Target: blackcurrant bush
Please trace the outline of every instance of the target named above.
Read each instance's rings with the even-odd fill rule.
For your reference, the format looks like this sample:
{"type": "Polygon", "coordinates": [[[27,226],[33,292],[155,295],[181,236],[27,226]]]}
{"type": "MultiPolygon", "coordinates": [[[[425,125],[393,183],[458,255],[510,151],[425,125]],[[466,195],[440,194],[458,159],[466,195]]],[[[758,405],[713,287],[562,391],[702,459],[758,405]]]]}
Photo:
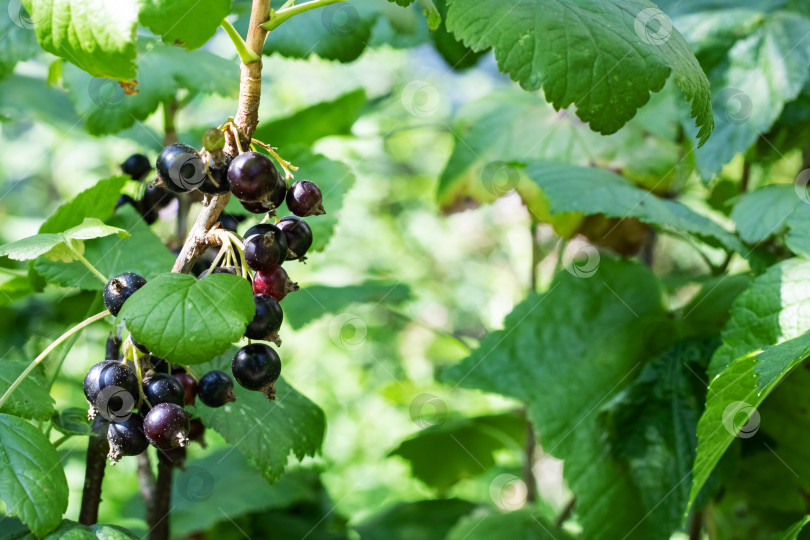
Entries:
{"type": "Polygon", "coordinates": [[[184,393],[184,405],[194,405],[196,396],[198,392],[198,383],[190,374],[182,372],[173,375],[182,385],[184,393]]]}
{"type": "Polygon", "coordinates": [[[182,407],[173,403],[160,403],[151,408],[144,418],[144,431],[149,443],[160,449],[166,450],[180,446],[186,446],[189,441],[188,437],[189,427],[189,416],[182,407]]]}
{"type": "Polygon", "coordinates": [[[127,419],[117,422],[111,422],[108,427],[107,436],[110,447],[108,456],[113,464],[117,463],[122,456],[132,456],[140,454],[148,448],[148,441],[144,433],[144,418],[137,414],[131,414],[127,419]]]}
{"type": "Polygon", "coordinates": [[[272,296],[264,294],[254,294],[255,310],[255,315],[251,323],[247,325],[245,336],[250,339],[273,341],[279,346],[278,334],[283,318],[283,311],[277,300],[272,296]]]}
{"type": "Polygon", "coordinates": [[[225,162],[221,166],[210,168],[209,172],[211,176],[210,179],[206,173],[205,178],[198,190],[207,194],[221,194],[230,191],[230,185],[228,181],[227,173],[231,159],[229,156],[225,158],[225,162]]]}
{"type": "Polygon", "coordinates": [[[270,399],[274,399],[274,383],[279,378],[281,370],[281,364],[278,354],[268,345],[261,343],[254,343],[241,348],[236,354],[232,362],[232,370],[234,377],[240,385],[249,390],[262,391],[270,399]]]}
{"type": "Polygon", "coordinates": [[[313,241],[313,237],[311,229],[307,223],[303,219],[293,216],[288,216],[283,218],[277,223],[277,227],[283,232],[286,238],[288,247],[287,260],[303,259],[308,250],[311,246],[313,241]]]}
{"type": "Polygon", "coordinates": [[[103,294],[104,304],[113,316],[117,316],[125,301],[136,291],[146,284],[146,280],[138,274],[127,272],[118,275],[114,277],[106,284],[103,294]]]}
{"type": "Polygon", "coordinates": [[[281,264],[286,260],[288,249],[286,238],[280,229],[274,225],[266,224],[268,231],[263,234],[254,234],[245,240],[244,256],[248,266],[255,270],[270,270],[275,266],[281,264]]]}
{"type": "Polygon", "coordinates": [[[200,187],[206,179],[205,166],[201,157],[195,149],[187,145],[181,144],[173,144],[163,148],[158,156],[156,163],[157,172],[167,189],[176,192],[187,192],[200,187]]]}
{"type": "Polygon", "coordinates": [[[143,385],[144,395],[149,404],[153,407],[160,403],[173,403],[182,406],[184,405],[184,396],[185,394],[183,384],[173,376],[165,373],[153,373],[144,378],[143,385]]]}
{"type": "Polygon", "coordinates": [[[254,275],[253,284],[253,290],[255,294],[266,294],[271,296],[280,302],[288,293],[299,290],[298,284],[290,280],[286,271],[281,266],[277,266],[268,271],[259,271],[254,275]]]}
{"type": "Polygon", "coordinates": [[[148,174],[151,169],[151,165],[149,160],[144,154],[137,153],[128,157],[121,165],[121,169],[123,173],[129,176],[134,180],[140,181],[148,174]]]}
{"type": "Polygon", "coordinates": [[[229,166],[227,178],[231,186],[231,191],[239,200],[249,202],[262,202],[271,200],[278,185],[279,173],[270,159],[264,155],[257,152],[245,152],[234,158],[229,166]]]}
{"type": "Polygon", "coordinates": [[[103,417],[109,420],[114,420],[128,416],[138,399],[139,395],[138,389],[139,385],[137,377],[132,369],[117,361],[104,361],[93,366],[87,373],[83,382],[84,393],[91,407],[89,416],[92,418],[100,412],[103,417]]]}
{"type": "Polygon", "coordinates": [[[222,371],[218,370],[214,370],[207,373],[200,378],[198,386],[198,396],[204,404],[210,407],[219,407],[229,402],[235,401],[235,397],[233,391],[234,386],[231,377],[222,371]]]}
{"type": "Polygon", "coordinates": [[[325,213],[322,201],[322,194],[320,189],[312,182],[303,179],[292,184],[286,194],[286,200],[287,206],[291,212],[297,216],[302,217],[313,215],[320,215],[325,213]]]}

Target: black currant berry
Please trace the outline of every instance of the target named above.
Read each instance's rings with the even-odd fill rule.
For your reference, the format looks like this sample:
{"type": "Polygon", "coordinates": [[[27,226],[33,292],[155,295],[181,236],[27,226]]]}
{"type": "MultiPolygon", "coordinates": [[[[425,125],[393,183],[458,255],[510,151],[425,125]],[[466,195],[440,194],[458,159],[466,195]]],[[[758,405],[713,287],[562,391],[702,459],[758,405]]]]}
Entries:
{"type": "Polygon", "coordinates": [[[270,270],[275,266],[281,264],[286,260],[288,249],[286,238],[280,229],[274,225],[266,224],[268,232],[261,234],[254,234],[245,240],[244,256],[248,266],[255,270],[270,270]]]}
{"type": "Polygon", "coordinates": [[[232,192],[239,200],[249,202],[259,202],[268,201],[272,199],[278,184],[279,173],[269,158],[257,152],[245,152],[234,158],[229,167],[227,176],[232,192]]]}
{"type": "Polygon", "coordinates": [[[190,441],[196,441],[204,448],[207,446],[205,442],[204,437],[205,427],[203,423],[200,419],[195,417],[190,420],[190,426],[189,433],[188,437],[190,441]]]}
{"type": "Polygon", "coordinates": [[[116,209],[126,205],[126,204],[130,204],[134,208],[137,210],[139,207],[138,203],[135,199],[130,196],[126,194],[122,194],[116,201],[116,209]]]}
{"type": "Polygon", "coordinates": [[[137,377],[133,371],[124,364],[117,361],[104,361],[93,366],[88,371],[83,382],[84,393],[91,407],[89,417],[94,418],[99,412],[106,420],[115,420],[127,416],[131,411],[139,397],[137,377]]]}
{"type": "Polygon", "coordinates": [[[229,165],[232,159],[229,156],[225,158],[225,162],[220,166],[210,168],[210,178],[206,174],[204,181],[199,187],[199,191],[208,194],[221,194],[230,191],[230,185],[227,176],[229,165]]]}
{"type": "Polygon", "coordinates": [[[104,304],[113,316],[117,316],[125,301],[136,291],[146,284],[146,280],[138,274],[127,272],[118,275],[114,277],[106,284],[103,294],[104,304]]]}
{"type": "Polygon", "coordinates": [[[140,454],[148,448],[148,441],[144,433],[144,418],[137,414],[131,414],[128,418],[119,422],[111,422],[108,427],[107,436],[110,448],[108,456],[113,464],[117,463],[122,456],[132,456],[140,454]]]}
{"type": "Polygon", "coordinates": [[[267,223],[260,223],[249,228],[245,233],[243,237],[246,240],[255,235],[261,235],[265,234],[269,232],[273,232],[274,225],[267,223]]]}
{"type": "Polygon", "coordinates": [[[278,209],[285,201],[286,196],[287,192],[287,185],[286,181],[283,176],[279,174],[276,185],[270,196],[270,202],[272,205],[273,210],[278,209]]]}
{"type": "Polygon", "coordinates": [[[198,386],[197,381],[189,374],[184,372],[174,373],[173,377],[179,381],[183,388],[184,394],[184,405],[194,405],[196,396],[198,392],[198,386]]]}
{"type": "Polygon", "coordinates": [[[187,192],[200,187],[206,179],[205,166],[201,157],[195,149],[187,145],[181,144],[173,144],[163,148],[157,158],[156,165],[157,172],[167,189],[176,192],[187,192]]]}
{"type": "Polygon", "coordinates": [[[157,357],[152,355],[150,360],[151,362],[153,372],[165,373],[169,373],[171,370],[171,366],[169,362],[162,358],[157,357]]]}
{"type": "Polygon", "coordinates": [[[173,403],[182,406],[184,405],[184,388],[181,382],[173,376],[165,373],[153,373],[144,379],[143,384],[144,395],[149,404],[153,407],[160,403],[173,403]]]}
{"type": "Polygon", "coordinates": [[[277,266],[267,271],[259,271],[255,273],[253,281],[253,290],[255,294],[266,294],[271,296],[280,302],[288,293],[299,290],[298,284],[290,280],[286,271],[281,266],[277,266]]]}
{"type": "Polygon", "coordinates": [[[151,165],[149,160],[145,155],[137,153],[130,156],[121,164],[121,169],[123,173],[130,176],[134,180],[140,181],[148,174],[151,169],[151,165]]]}
{"type": "Polygon", "coordinates": [[[219,407],[229,402],[235,401],[235,397],[233,391],[234,386],[231,377],[222,371],[218,370],[213,370],[201,377],[198,384],[198,396],[204,404],[210,407],[219,407]]]}
{"type": "Polygon", "coordinates": [[[160,403],[151,408],[144,419],[144,431],[149,443],[158,448],[166,450],[180,446],[187,446],[189,441],[188,437],[189,427],[189,416],[181,406],[171,403],[160,403]]]}
{"type": "Polygon", "coordinates": [[[293,216],[288,216],[283,218],[277,223],[277,227],[283,232],[286,238],[288,246],[287,260],[302,260],[311,246],[313,241],[313,237],[311,229],[307,223],[303,219],[293,216]]]}
{"type": "Polygon", "coordinates": [[[147,187],[141,200],[141,205],[142,213],[146,211],[155,211],[155,212],[168,206],[176,197],[172,192],[162,187],[155,186],[157,187],[147,187]]]}
{"type": "Polygon", "coordinates": [[[270,346],[260,343],[254,343],[241,348],[236,354],[232,362],[232,370],[234,377],[240,385],[249,390],[262,391],[270,400],[275,396],[274,383],[279,378],[281,370],[281,363],[278,355],[270,346]]]}
{"type": "Polygon", "coordinates": [[[322,194],[320,189],[312,182],[305,180],[294,182],[286,194],[286,200],[287,206],[291,212],[297,216],[302,217],[313,215],[320,215],[325,213],[322,201],[322,194]]]}
{"type": "Polygon", "coordinates": [[[248,211],[255,214],[265,214],[271,210],[261,202],[248,202],[240,201],[241,205],[248,211]]]}
{"type": "Polygon", "coordinates": [[[283,318],[283,312],[281,307],[276,299],[269,295],[263,294],[254,294],[255,310],[255,315],[251,323],[247,325],[245,336],[250,339],[273,341],[278,345],[280,345],[278,334],[283,318]]]}
{"type": "Polygon", "coordinates": [[[236,232],[240,221],[237,217],[223,212],[218,218],[220,223],[221,228],[232,232],[236,232]]]}

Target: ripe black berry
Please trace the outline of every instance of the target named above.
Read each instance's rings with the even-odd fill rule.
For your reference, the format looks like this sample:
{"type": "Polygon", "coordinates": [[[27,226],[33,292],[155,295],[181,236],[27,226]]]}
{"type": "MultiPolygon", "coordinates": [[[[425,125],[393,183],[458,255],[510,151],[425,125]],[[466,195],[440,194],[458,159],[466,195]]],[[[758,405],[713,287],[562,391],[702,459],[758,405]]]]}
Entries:
{"type": "Polygon", "coordinates": [[[133,208],[138,209],[138,203],[135,199],[130,196],[126,194],[122,194],[116,201],[116,209],[126,205],[126,204],[130,204],[133,208]]]}
{"type": "Polygon", "coordinates": [[[322,201],[322,194],[320,189],[312,182],[305,180],[294,182],[286,194],[286,202],[290,211],[297,216],[304,217],[311,215],[320,215],[325,213],[322,201]]]}
{"type": "Polygon", "coordinates": [[[104,361],[93,366],[88,371],[83,382],[84,392],[90,406],[90,417],[94,418],[99,411],[106,420],[114,420],[122,418],[128,415],[137,401],[139,394],[138,389],[139,383],[136,375],[129,367],[117,361],[104,361]]]}
{"type": "Polygon", "coordinates": [[[160,403],[151,408],[144,419],[144,431],[149,443],[158,448],[166,450],[180,446],[188,446],[189,416],[181,406],[171,403],[160,403]]]}
{"type": "Polygon", "coordinates": [[[277,182],[275,187],[272,191],[270,198],[270,202],[272,205],[273,210],[278,209],[284,202],[286,197],[287,191],[287,185],[286,181],[283,176],[279,174],[277,178],[277,182]]]}
{"type": "Polygon", "coordinates": [[[176,197],[172,192],[162,187],[157,186],[155,187],[147,187],[141,200],[142,213],[146,211],[157,211],[169,205],[176,197]]]}
{"type": "Polygon", "coordinates": [[[251,202],[270,201],[278,185],[279,173],[269,158],[257,152],[245,152],[234,158],[229,167],[227,176],[233,194],[242,201],[251,202]]]}
{"type": "Polygon", "coordinates": [[[232,364],[232,371],[235,378],[240,385],[249,390],[263,391],[268,398],[273,399],[275,392],[273,386],[280,375],[281,369],[281,363],[277,353],[268,345],[261,343],[254,343],[241,348],[234,357],[232,364]]]}
{"type": "Polygon", "coordinates": [[[273,341],[279,346],[278,334],[283,318],[283,312],[277,300],[270,295],[262,294],[254,294],[255,310],[255,315],[253,319],[246,329],[245,336],[250,339],[273,341]]]}
{"type": "Polygon", "coordinates": [[[205,166],[201,157],[195,149],[187,145],[181,144],[173,144],[163,148],[157,158],[156,167],[158,175],[169,190],[176,192],[187,192],[200,187],[206,179],[205,166]]]}
{"type": "Polygon", "coordinates": [[[311,246],[313,241],[313,237],[311,229],[304,219],[292,216],[288,216],[283,218],[277,223],[277,227],[283,232],[286,238],[288,246],[287,260],[303,259],[308,250],[311,246]]]}
{"type": "Polygon", "coordinates": [[[107,436],[110,448],[108,456],[113,464],[117,463],[122,456],[132,456],[137,455],[145,451],[148,447],[148,441],[144,433],[144,420],[139,414],[133,414],[128,418],[119,422],[111,422],[108,427],[107,436]]]}
{"type": "Polygon", "coordinates": [[[265,214],[271,210],[265,206],[263,202],[250,202],[240,201],[241,205],[248,211],[255,214],[265,214]]]}
{"type": "Polygon", "coordinates": [[[220,226],[224,229],[233,232],[237,232],[238,225],[240,220],[235,216],[223,212],[219,217],[220,226]]]}
{"type": "Polygon", "coordinates": [[[149,160],[145,155],[137,153],[130,156],[121,164],[121,169],[123,173],[130,176],[134,180],[140,181],[148,174],[151,169],[151,165],[149,160]]]}
{"type": "Polygon", "coordinates": [[[211,178],[210,179],[206,173],[204,180],[198,189],[202,192],[208,194],[220,194],[230,191],[230,185],[228,181],[227,174],[231,159],[229,156],[225,158],[225,162],[221,166],[210,168],[209,173],[210,171],[211,178]]]}
{"type": "Polygon", "coordinates": [[[233,391],[234,386],[231,377],[222,371],[214,370],[207,373],[200,378],[198,386],[198,396],[204,404],[210,407],[219,407],[229,402],[235,401],[235,397],[233,391]]]}
{"type": "Polygon", "coordinates": [[[106,284],[103,294],[104,304],[113,316],[117,316],[125,301],[136,291],[146,284],[146,280],[138,274],[127,272],[114,277],[106,284]]]}
{"type": "Polygon", "coordinates": [[[263,234],[254,234],[245,240],[244,249],[245,259],[249,267],[255,270],[270,270],[275,266],[283,263],[286,259],[288,251],[287,241],[285,236],[279,228],[273,225],[265,224],[267,232],[263,234]]]}
{"type": "Polygon", "coordinates": [[[288,293],[299,290],[298,284],[290,280],[286,271],[281,266],[277,266],[267,271],[259,271],[254,275],[253,286],[253,290],[255,294],[266,294],[271,296],[280,302],[288,293]]]}
{"type": "Polygon", "coordinates": [[[183,388],[184,396],[183,405],[194,405],[196,396],[198,392],[198,385],[194,378],[189,373],[180,372],[173,375],[175,379],[179,381],[183,388]]]}
{"type": "Polygon", "coordinates": [[[184,388],[181,382],[171,375],[164,373],[153,373],[144,379],[143,386],[144,395],[149,404],[153,407],[160,403],[173,403],[182,406],[184,405],[184,388]]]}

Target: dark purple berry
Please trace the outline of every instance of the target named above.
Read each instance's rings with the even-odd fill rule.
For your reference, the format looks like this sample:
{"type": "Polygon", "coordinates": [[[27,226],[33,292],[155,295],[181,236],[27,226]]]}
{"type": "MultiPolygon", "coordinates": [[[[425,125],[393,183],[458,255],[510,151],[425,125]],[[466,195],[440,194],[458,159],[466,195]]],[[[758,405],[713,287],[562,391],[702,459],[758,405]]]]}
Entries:
{"type": "Polygon", "coordinates": [[[160,403],[151,408],[144,419],[144,431],[149,443],[160,449],[166,450],[180,446],[186,446],[189,441],[188,437],[189,427],[189,416],[181,406],[171,403],[160,403]]]}
{"type": "Polygon", "coordinates": [[[255,315],[253,319],[246,329],[245,336],[250,339],[273,341],[279,346],[278,334],[283,318],[283,311],[277,300],[272,296],[264,294],[254,294],[255,310],[255,315]]]}
{"type": "Polygon", "coordinates": [[[286,238],[280,229],[274,225],[266,224],[267,232],[263,234],[254,234],[245,239],[245,247],[244,251],[245,259],[249,267],[255,270],[270,270],[275,266],[281,264],[286,260],[288,249],[286,238]]]}
{"type": "Polygon", "coordinates": [[[182,385],[184,393],[184,405],[195,405],[195,398],[198,392],[198,383],[189,373],[181,372],[173,375],[182,385]]]}
{"type": "Polygon", "coordinates": [[[234,216],[223,212],[219,217],[220,226],[224,229],[232,232],[236,232],[239,224],[239,220],[234,216]]]}
{"type": "Polygon", "coordinates": [[[270,201],[278,185],[279,173],[270,159],[264,155],[257,152],[245,152],[234,158],[229,167],[227,176],[232,192],[239,200],[249,202],[259,202],[270,201]]]}
{"type": "Polygon", "coordinates": [[[279,174],[277,178],[277,182],[275,188],[272,192],[270,198],[270,202],[272,205],[273,210],[278,209],[285,201],[286,196],[287,192],[287,185],[286,181],[283,176],[279,174]]]}
{"type": "Polygon", "coordinates": [[[229,402],[235,401],[235,397],[233,391],[234,386],[231,377],[222,371],[218,370],[213,370],[201,377],[198,384],[198,395],[201,401],[206,405],[210,407],[219,407],[229,402]]]}
{"type": "Polygon", "coordinates": [[[131,414],[128,418],[119,422],[111,422],[108,427],[107,436],[110,448],[108,456],[113,464],[117,463],[122,456],[132,456],[140,454],[148,448],[148,441],[144,433],[144,420],[139,414],[131,414]]]}
{"type": "Polygon", "coordinates": [[[263,202],[250,202],[240,201],[241,205],[248,211],[255,214],[265,214],[271,210],[265,206],[263,202]]]}
{"type": "Polygon", "coordinates": [[[83,382],[83,387],[86,398],[91,406],[90,413],[91,418],[100,413],[103,418],[112,421],[126,417],[131,412],[139,397],[138,389],[139,385],[135,372],[121,362],[115,361],[104,361],[93,366],[87,373],[83,382]]]}
{"type": "Polygon", "coordinates": [[[210,175],[210,179],[207,174],[204,180],[198,189],[202,192],[208,194],[221,194],[230,191],[230,185],[227,177],[227,173],[231,159],[229,155],[221,166],[215,167],[209,169],[210,175]]]}
{"type": "Polygon", "coordinates": [[[287,206],[291,212],[297,216],[302,217],[313,215],[320,215],[325,213],[322,201],[322,194],[320,189],[312,182],[303,179],[292,184],[286,194],[286,200],[287,206]]]}
{"type": "Polygon", "coordinates": [[[253,290],[255,294],[266,294],[271,296],[280,302],[288,293],[299,290],[298,284],[290,280],[286,271],[281,266],[277,266],[267,271],[259,271],[255,273],[253,281],[253,290]]]}
{"type": "Polygon", "coordinates": [[[156,186],[157,187],[147,187],[141,200],[141,208],[142,214],[147,211],[152,211],[156,212],[166,207],[176,198],[175,194],[165,188],[156,186]]]}
{"type": "Polygon", "coordinates": [[[205,442],[204,437],[205,427],[202,421],[198,418],[192,418],[190,421],[189,440],[197,442],[204,448],[207,446],[205,442]]]}
{"type": "Polygon", "coordinates": [[[148,403],[153,407],[160,403],[173,403],[182,406],[184,405],[184,388],[181,382],[173,376],[165,373],[153,373],[144,379],[143,384],[144,395],[148,403]]]}
{"type": "Polygon", "coordinates": [[[126,272],[113,277],[106,285],[103,294],[104,304],[113,316],[117,316],[125,301],[136,291],[146,284],[146,280],[138,274],[126,272]]]}
{"type": "Polygon", "coordinates": [[[176,192],[187,192],[200,187],[206,179],[206,169],[201,156],[195,149],[187,145],[177,143],[164,147],[158,156],[156,163],[157,172],[167,189],[176,192]]]}
{"type": "Polygon", "coordinates": [[[139,206],[137,201],[130,196],[126,194],[122,194],[116,201],[116,209],[126,205],[126,204],[130,204],[134,208],[137,210],[139,206]]]}
{"type": "Polygon", "coordinates": [[[275,394],[274,383],[279,378],[281,370],[281,363],[277,353],[268,345],[261,343],[254,343],[241,348],[234,357],[232,364],[232,370],[234,377],[240,385],[249,390],[262,391],[268,398],[273,399],[275,394]]]}
{"type": "Polygon", "coordinates": [[[283,232],[286,238],[288,246],[287,260],[303,259],[308,250],[311,246],[313,241],[313,237],[311,229],[307,223],[303,219],[293,216],[288,216],[283,218],[277,223],[277,227],[283,232]]]}
{"type": "Polygon", "coordinates": [[[121,164],[121,169],[123,173],[129,176],[134,180],[140,181],[148,174],[151,169],[151,165],[149,160],[145,155],[137,153],[130,156],[121,164]]]}

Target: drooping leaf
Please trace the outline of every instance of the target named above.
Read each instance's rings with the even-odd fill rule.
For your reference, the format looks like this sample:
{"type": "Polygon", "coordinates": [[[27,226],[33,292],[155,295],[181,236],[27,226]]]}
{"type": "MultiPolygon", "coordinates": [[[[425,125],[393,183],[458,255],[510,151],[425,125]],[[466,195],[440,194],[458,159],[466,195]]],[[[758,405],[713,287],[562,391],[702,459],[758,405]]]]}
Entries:
{"type": "MultiPolygon", "coordinates": [[[[9,397],[7,402],[0,408],[0,412],[35,420],[47,420],[52,415],[54,402],[49,394],[43,373],[40,369],[36,369],[28,375],[9,397]]],[[[5,358],[0,361],[0,387],[5,392],[28,365],[28,362],[5,358]]]]}
{"type": "Polygon", "coordinates": [[[427,500],[398,504],[358,524],[355,528],[363,540],[405,540],[409,538],[419,538],[425,540],[444,540],[450,530],[457,521],[476,507],[473,503],[465,500],[453,498],[449,499],[427,500]]]}
{"type": "Polygon", "coordinates": [[[206,43],[214,34],[217,30],[224,17],[230,13],[231,0],[142,0],[139,16],[140,23],[156,34],[162,36],[164,42],[184,47],[188,49],[195,49],[206,43]]]}
{"type": "Polygon", "coordinates": [[[606,427],[598,415],[598,409],[631,381],[644,360],[659,352],[648,334],[663,319],[660,286],[651,272],[639,265],[603,258],[592,277],[582,278],[564,271],[557,275],[548,292],[530,296],[516,307],[506,319],[503,330],[489,333],[471,356],[449,370],[443,378],[461,386],[502,394],[527,402],[530,417],[546,452],[564,460],[564,476],[577,498],[576,510],[585,537],[596,540],[622,538],[668,538],[673,531],[658,528],[656,523],[644,518],[649,511],[625,465],[609,457],[605,447],[606,427]]]}
{"type": "Polygon", "coordinates": [[[211,274],[199,280],[187,274],[165,273],[150,280],[127,300],[118,316],[118,321],[124,321],[136,340],[156,355],[169,361],[184,364],[197,364],[205,362],[227,350],[233,342],[238,341],[243,335],[247,324],[253,319],[255,312],[252,290],[248,281],[241,277],[228,274],[211,274]]]}
{"type": "Polygon", "coordinates": [[[499,68],[528,91],[543,89],[548,100],[558,109],[576,105],[576,115],[600,133],[613,133],[623,126],[650,98],[650,92],[660,91],[669,77],[673,76],[687,101],[692,103],[691,114],[700,128],[698,135],[701,144],[706,141],[713,128],[711,99],[708,80],[683,37],[651,2],[644,0],[621,0],[595,3],[585,0],[562,2],[554,0],[449,0],[446,27],[475,51],[493,47],[499,68]]]}
{"type": "Polygon", "coordinates": [[[123,81],[134,79],[136,75],[135,59],[136,55],[135,42],[138,11],[138,3],[134,0],[123,0],[113,3],[97,0],[27,0],[23,3],[30,14],[37,38],[43,49],[67,60],[94,77],[106,77],[123,81]]]}
{"type": "Polygon", "coordinates": [[[574,540],[572,536],[549,523],[545,523],[529,510],[524,509],[506,513],[484,512],[475,512],[459,521],[449,533],[446,540],[484,540],[494,538],[505,538],[525,540],[574,540]]]}
{"type": "Polygon", "coordinates": [[[85,218],[82,223],[60,233],[39,234],[0,246],[0,254],[19,261],[35,259],[42,255],[46,255],[49,259],[70,262],[76,258],[69,246],[83,254],[83,241],[112,235],[116,235],[120,238],[127,238],[131,235],[126,231],[117,227],[106,225],[96,218],[85,218]]]}
{"type": "Polygon", "coordinates": [[[68,503],[68,485],[62,465],[55,449],[39,430],[26,421],[14,416],[0,413],[0,497],[6,505],[6,515],[17,516],[40,538],[59,525],[68,503]]]}

